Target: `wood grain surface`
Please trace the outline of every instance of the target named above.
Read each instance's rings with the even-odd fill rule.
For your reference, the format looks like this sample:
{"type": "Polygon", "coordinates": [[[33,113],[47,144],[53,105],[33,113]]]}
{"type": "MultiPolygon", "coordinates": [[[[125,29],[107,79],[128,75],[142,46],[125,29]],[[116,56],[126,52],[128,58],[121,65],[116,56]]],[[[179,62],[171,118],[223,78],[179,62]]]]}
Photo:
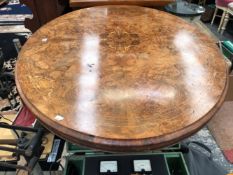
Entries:
{"type": "Polygon", "coordinates": [[[105,5],[135,5],[149,7],[163,7],[170,3],[175,2],[175,0],[70,0],[69,3],[70,7],[75,9],[76,8],[80,8],[89,7],[105,5]]]}
{"type": "Polygon", "coordinates": [[[119,152],[142,151],[160,148],[174,143],[194,133],[208,121],[223,103],[228,84],[227,67],[214,41],[194,27],[179,18],[164,12],[148,8],[133,6],[103,6],[79,10],[60,17],[47,24],[37,31],[26,43],[20,52],[16,67],[16,81],[19,92],[24,102],[29,108],[48,129],[71,142],[93,148],[108,151],[119,152]]]}

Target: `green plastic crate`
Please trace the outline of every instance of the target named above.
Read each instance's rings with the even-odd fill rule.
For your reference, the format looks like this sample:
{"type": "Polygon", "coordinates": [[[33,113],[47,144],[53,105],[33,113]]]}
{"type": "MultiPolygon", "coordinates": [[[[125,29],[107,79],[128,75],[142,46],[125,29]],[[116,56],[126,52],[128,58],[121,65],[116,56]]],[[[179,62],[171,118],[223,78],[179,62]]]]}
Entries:
{"type": "Polygon", "coordinates": [[[74,155],[70,156],[67,158],[65,168],[64,175],[68,175],[73,174],[71,173],[72,169],[73,168],[77,170],[77,173],[72,173],[78,175],[84,175],[85,159],[84,157],[80,156],[72,156],[74,155]]]}
{"type": "Polygon", "coordinates": [[[164,148],[160,149],[163,151],[179,151],[181,147],[182,146],[178,143],[176,144],[175,144],[171,146],[164,148]]]}
{"type": "Polygon", "coordinates": [[[69,172],[72,170],[71,167],[75,168],[77,173],[79,173],[76,175],[84,175],[85,173],[85,159],[88,157],[96,157],[117,156],[121,156],[140,155],[157,155],[159,154],[164,156],[167,170],[167,173],[170,175],[178,174],[181,175],[189,175],[188,169],[186,165],[185,161],[181,152],[170,152],[166,153],[147,153],[141,154],[143,153],[133,154],[111,154],[105,155],[107,154],[97,155],[81,155],[83,156],[77,155],[72,155],[67,158],[64,174],[64,175],[68,175],[72,172],[69,172]]]}
{"type": "Polygon", "coordinates": [[[187,174],[186,175],[190,174],[188,173],[188,169],[182,154],[181,155],[179,154],[165,154],[165,156],[167,164],[170,174],[171,175],[176,174],[183,175],[187,174]]]}
{"type": "Polygon", "coordinates": [[[68,142],[66,142],[67,152],[70,153],[94,153],[95,151],[94,150],[79,146],[68,142]]]}
{"type": "Polygon", "coordinates": [[[224,56],[229,59],[233,56],[233,43],[230,41],[224,41],[220,43],[221,50],[224,56]]]}
{"type": "MultiPolygon", "coordinates": [[[[80,146],[67,142],[66,141],[67,148],[67,152],[70,153],[81,153],[92,154],[97,152],[101,152],[99,151],[90,149],[80,146]]],[[[151,152],[166,151],[179,151],[180,149],[180,144],[178,143],[179,144],[175,144],[171,146],[164,148],[160,150],[153,151],[151,152]]]]}

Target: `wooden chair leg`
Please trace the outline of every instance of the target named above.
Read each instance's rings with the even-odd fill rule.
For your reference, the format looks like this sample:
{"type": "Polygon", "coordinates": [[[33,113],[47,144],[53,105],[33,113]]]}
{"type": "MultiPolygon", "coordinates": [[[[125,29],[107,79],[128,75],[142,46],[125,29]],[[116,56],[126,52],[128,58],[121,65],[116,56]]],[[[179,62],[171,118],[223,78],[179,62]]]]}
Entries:
{"type": "Polygon", "coordinates": [[[226,28],[227,24],[229,20],[229,14],[230,13],[226,12],[223,22],[223,23],[220,30],[220,32],[221,36],[224,32],[226,28]]]}
{"type": "Polygon", "coordinates": [[[211,23],[212,26],[213,24],[213,23],[215,19],[217,12],[218,12],[218,8],[216,6],[215,10],[211,23]]]}
{"type": "Polygon", "coordinates": [[[220,32],[220,30],[222,26],[225,16],[227,11],[225,10],[224,10],[222,15],[220,23],[217,31],[220,32]]]}

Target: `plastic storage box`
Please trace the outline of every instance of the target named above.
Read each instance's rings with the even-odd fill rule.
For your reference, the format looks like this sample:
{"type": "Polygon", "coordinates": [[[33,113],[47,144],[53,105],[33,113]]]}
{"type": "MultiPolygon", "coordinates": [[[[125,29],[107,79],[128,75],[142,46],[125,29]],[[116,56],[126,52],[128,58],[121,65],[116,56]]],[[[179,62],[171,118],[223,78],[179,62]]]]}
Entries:
{"type": "Polygon", "coordinates": [[[233,56],[233,43],[230,41],[223,41],[219,43],[220,48],[222,52],[225,57],[231,60],[233,56]]]}
{"type": "MultiPolygon", "coordinates": [[[[99,151],[98,151],[90,149],[83,147],[67,142],[66,141],[66,146],[68,154],[69,153],[79,153],[92,154],[97,152],[101,152],[99,151]]],[[[180,149],[180,144],[174,144],[174,145],[164,148],[160,150],[152,151],[150,152],[159,152],[163,151],[161,152],[168,151],[179,151],[180,149]]]]}
{"type": "Polygon", "coordinates": [[[65,175],[100,175],[100,165],[101,161],[117,161],[117,175],[128,175],[135,174],[134,169],[134,163],[133,165],[134,160],[149,160],[151,165],[152,170],[150,174],[157,175],[189,175],[189,173],[184,159],[182,153],[178,152],[171,152],[167,153],[151,153],[129,154],[109,154],[77,155],[73,154],[67,158],[65,170],[65,175]]]}

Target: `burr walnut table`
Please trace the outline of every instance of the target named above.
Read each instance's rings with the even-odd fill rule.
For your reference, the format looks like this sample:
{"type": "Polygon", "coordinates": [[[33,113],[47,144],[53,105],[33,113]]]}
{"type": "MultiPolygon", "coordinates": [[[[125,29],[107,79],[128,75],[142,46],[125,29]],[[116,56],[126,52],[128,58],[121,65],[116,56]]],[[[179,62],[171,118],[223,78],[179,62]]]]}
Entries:
{"type": "Polygon", "coordinates": [[[170,145],[183,139],[197,131],[211,118],[223,103],[228,84],[227,67],[213,40],[194,27],[179,18],[164,12],[142,7],[130,6],[103,6],[79,10],[60,17],[47,24],[37,31],[26,43],[21,50],[16,68],[16,81],[19,92],[24,102],[45,126],[51,131],[69,141],[92,148],[108,151],[125,152],[150,150],[170,145]]]}

